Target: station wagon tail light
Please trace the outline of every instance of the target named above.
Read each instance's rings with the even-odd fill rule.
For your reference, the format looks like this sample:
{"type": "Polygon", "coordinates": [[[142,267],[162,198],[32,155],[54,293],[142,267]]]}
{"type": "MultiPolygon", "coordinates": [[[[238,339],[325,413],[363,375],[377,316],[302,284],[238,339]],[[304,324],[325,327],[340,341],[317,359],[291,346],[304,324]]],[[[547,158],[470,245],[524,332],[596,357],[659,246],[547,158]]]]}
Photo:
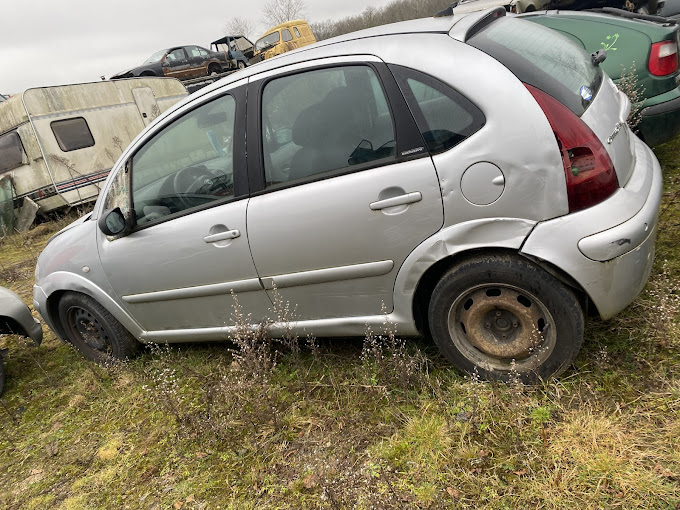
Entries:
{"type": "Polygon", "coordinates": [[[546,93],[530,85],[524,84],[542,109],[548,120],[556,137],[562,158],[567,185],[569,211],[573,212],[593,206],[609,197],[620,187],[613,164],[605,148],[586,123],[560,102],[546,93]]]}
{"type": "Polygon", "coordinates": [[[664,41],[662,42],[652,44],[648,66],[650,73],[656,76],[665,76],[673,73],[678,70],[678,49],[676,41],[664,41]]]}

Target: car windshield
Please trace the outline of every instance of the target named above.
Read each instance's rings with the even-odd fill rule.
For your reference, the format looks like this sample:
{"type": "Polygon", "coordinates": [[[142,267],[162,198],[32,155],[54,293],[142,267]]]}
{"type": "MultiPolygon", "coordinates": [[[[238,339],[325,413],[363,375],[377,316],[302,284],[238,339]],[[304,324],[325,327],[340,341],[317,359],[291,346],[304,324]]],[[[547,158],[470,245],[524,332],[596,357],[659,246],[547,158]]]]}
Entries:
{"type": "Polygon", "coordinates": [[[155,53],[142,63],[146,64],[149,63],[154,63],[160,61],[167,52],[167,50],[161,50],[155,53]]]}
{"type": "Polygon", "coordinates": [[[513,18],[501,18],[471,37],[467,43],[483,51],[502,63],[524,83],[537,87],[557,99],[579,116],[583,114],[594,98],[602,80],[602,72],[599,67],[594,66],[589,55],[580,47],[568,38],[554,30],[513,18]]]}
{"type": "Polygon", "coordinates": [[[279,42],[280,38],[279,32],[277,31],[265,36],[257,41],[255,45],[255,50],[260,51],[269,46],[271,46],[279,42]]]}

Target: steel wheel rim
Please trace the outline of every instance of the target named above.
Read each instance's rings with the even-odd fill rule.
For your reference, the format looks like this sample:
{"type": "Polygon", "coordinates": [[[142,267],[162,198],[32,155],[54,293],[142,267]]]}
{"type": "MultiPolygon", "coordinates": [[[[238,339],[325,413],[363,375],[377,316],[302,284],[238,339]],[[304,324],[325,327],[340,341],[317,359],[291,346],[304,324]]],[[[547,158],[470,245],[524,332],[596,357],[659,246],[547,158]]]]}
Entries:
{"type": "Polygon", "coordinates": [[[463,356],[476,365],[488,371],[511,371],[524,372],[538,369],[551,355],[556,345],[556,328],[554,318],[542,302],[532,294],[512,285],[492,283],[472,287],[460,295],[451,305],[448,315],[448,330],[453,343],[463,356]]]}
{"type": "Polygon", "coordinates": [[[84,308],[78,307],[73,307],[68,310],[68,316],[69,326],[71,330],[85,345],[98,352],[107,353],[111,353],[111,346],[109,337],[102,325],[90,311],[84,308]]]}

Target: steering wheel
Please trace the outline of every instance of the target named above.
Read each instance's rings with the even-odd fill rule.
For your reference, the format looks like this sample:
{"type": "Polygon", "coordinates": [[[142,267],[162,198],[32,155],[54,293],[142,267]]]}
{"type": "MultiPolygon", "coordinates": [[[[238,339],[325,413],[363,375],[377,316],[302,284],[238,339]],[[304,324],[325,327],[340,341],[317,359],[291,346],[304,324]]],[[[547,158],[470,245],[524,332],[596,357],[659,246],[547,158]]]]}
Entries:
{"type": "Polygon", "coordinates": [[[184,208],[190,208],[205,202],[205,199],[213,200],[213,196],[208,196],[202,197],[196,193],[199,189],[217,177],[203,165],[184,167],[176,173],[174,177],[173,184],[174,191],[184,208]],[[197,202],[196,198],[202,198],[197,202]]]}

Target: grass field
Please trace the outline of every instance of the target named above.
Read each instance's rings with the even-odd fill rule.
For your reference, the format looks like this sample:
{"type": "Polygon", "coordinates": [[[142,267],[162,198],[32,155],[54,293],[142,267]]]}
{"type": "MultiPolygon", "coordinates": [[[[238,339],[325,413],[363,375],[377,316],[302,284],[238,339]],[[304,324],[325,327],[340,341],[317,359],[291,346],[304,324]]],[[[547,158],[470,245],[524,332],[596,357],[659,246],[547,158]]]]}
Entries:
{"type": "MultiPolygon", "coordinates": [[[[36,349],[15,336],[2,337],[0,347],[8,347],[6,392],[0,399],[0,509],[209,508],[679,508],[680,498],[680,285],[677,275],[680,268],[680,139],[656,149],[664,170],[665,187],[655,268],[645,291],[627,310],[611,321],[587,320],[585,345],[575,364],[561,379],[535,387],[483,383],[452,371],[427,339],[404,343],[385,335],[364,340],[311,341],[295,338],[273,343],[246,334],[237,344],[186,345],[151,349],[133,362],[103,368],[86,361],[46,329],[44,345],[36,349]]],[[[50,234],[61,225],[45,224],[25,235],[5,238],[0,243],[0,284],[15,290],[30,304],[35,260],[50,234]]]]}

